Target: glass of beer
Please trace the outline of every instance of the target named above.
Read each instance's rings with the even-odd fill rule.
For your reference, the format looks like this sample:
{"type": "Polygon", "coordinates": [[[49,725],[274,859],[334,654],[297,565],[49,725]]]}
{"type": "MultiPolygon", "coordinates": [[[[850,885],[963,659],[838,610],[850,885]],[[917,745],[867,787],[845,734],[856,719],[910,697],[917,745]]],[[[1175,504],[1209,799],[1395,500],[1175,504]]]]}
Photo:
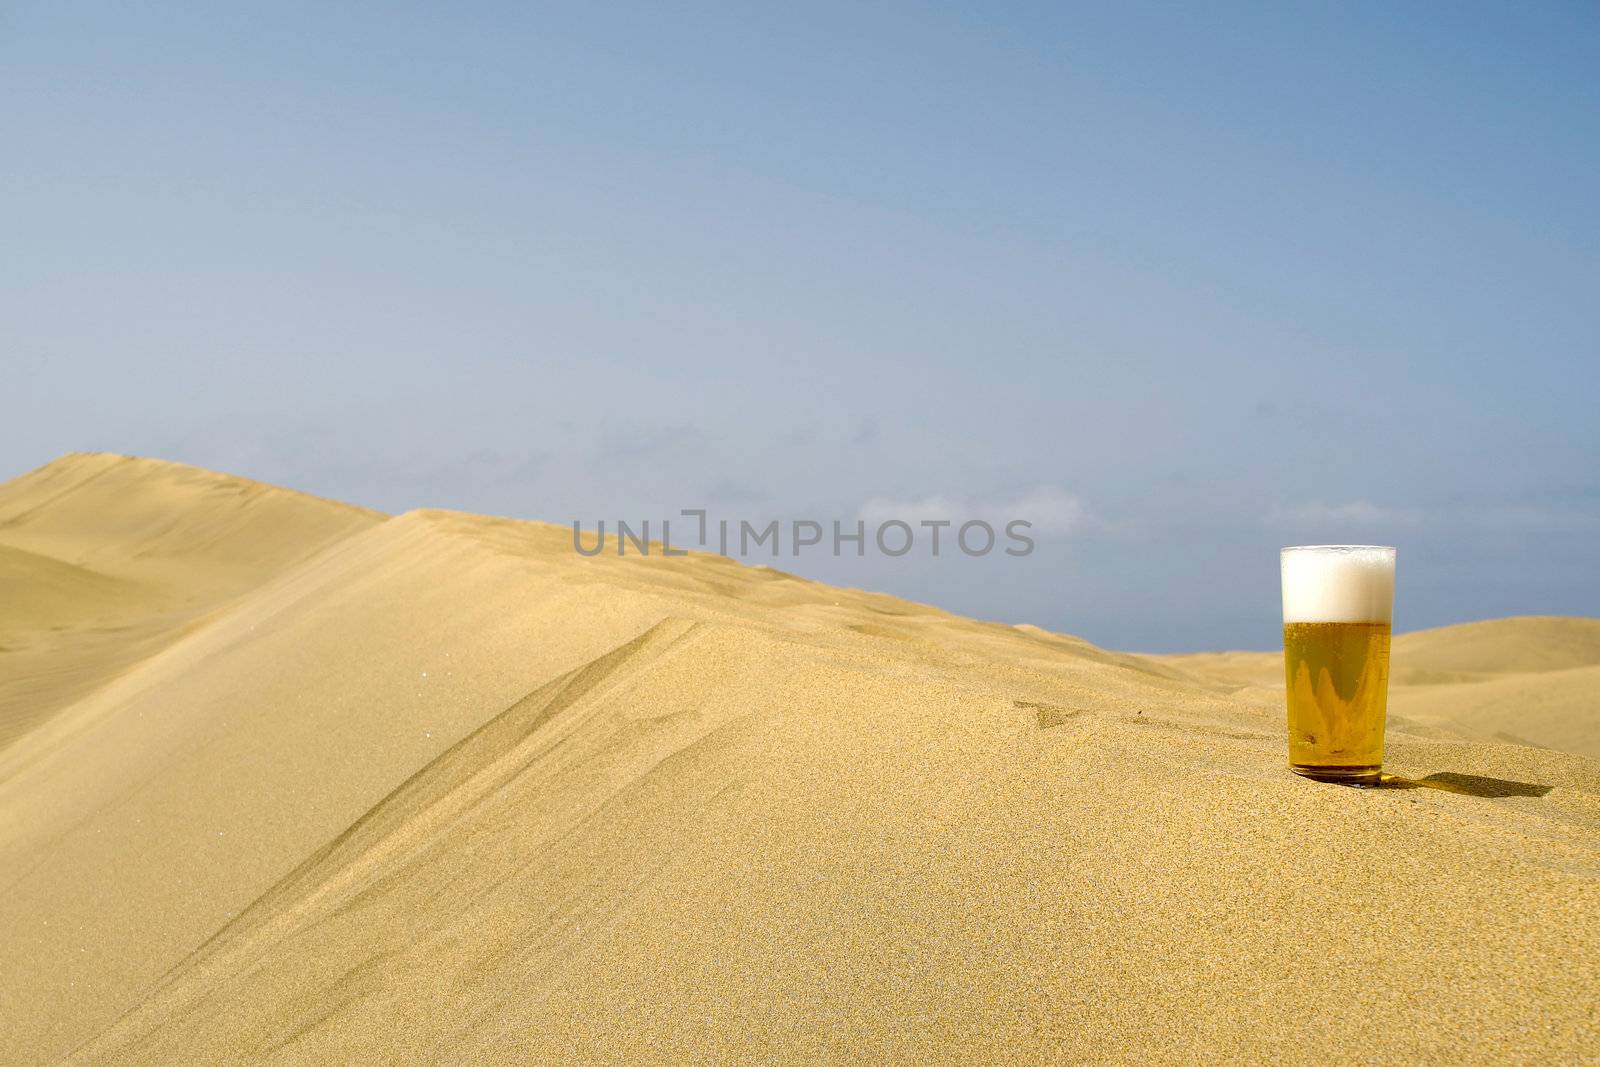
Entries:
{"type": "Polygon", "coordinates": [[[1354,785],[1377,785],[1380,779],[1386,714],[1396,549],[1386,546],[1328,545],[1283,548],[1281,568],[1290,770],[1309,778],[1354,785]]]}

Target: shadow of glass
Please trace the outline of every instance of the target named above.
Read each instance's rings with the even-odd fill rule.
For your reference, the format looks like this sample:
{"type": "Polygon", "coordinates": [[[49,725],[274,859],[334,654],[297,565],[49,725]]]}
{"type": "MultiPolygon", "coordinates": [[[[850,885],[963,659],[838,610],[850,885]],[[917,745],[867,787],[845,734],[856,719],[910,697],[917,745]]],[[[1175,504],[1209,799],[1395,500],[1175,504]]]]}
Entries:
{"type": "Polygon", "coordinates": [[[1385,773],[1381,777],[1379,787],[1397,789],[1429,788],[1484,798],[1498,798],[1518,796],[1542,797],[1548,794],[1553,786],[1450,772],[1437,772],[1419,780],[1385,773]]]}

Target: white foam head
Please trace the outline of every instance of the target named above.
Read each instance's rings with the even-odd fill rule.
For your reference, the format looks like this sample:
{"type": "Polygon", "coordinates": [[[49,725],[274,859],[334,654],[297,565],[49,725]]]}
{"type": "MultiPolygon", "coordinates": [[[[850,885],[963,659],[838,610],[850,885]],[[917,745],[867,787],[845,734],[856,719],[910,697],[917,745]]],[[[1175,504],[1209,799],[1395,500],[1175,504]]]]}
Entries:
{"type": "Polygon", "coordinates": [[[1392,546],[1297,546],[1281,550],[1283,622],[1391,622],[1396,552],[1392,546]]]}

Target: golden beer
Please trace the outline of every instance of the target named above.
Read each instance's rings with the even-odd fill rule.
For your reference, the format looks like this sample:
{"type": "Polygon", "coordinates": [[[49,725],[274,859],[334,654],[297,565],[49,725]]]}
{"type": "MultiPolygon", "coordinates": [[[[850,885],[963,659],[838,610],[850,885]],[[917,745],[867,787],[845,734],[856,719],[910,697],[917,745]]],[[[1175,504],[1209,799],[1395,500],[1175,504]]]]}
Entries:
{"type": "Polygon", "coordinates": [[[1351,781],[1375,780],[1381,770],[1386,713],[1391,626],[1388,622],[1285,623],[1284,642],[1288,713],[1289,760],[1292,770],[1310,777],[1351,781]]]}
{"type": "Polygon", "coordinates": [[[1353,784],[1375,784],[1380,780],[1387,704],[1395,551],[1388,546],[1304,546],[1283,549],[1282,564],[1285,667],[1290,770],[1310,778],[1353,784]]]}

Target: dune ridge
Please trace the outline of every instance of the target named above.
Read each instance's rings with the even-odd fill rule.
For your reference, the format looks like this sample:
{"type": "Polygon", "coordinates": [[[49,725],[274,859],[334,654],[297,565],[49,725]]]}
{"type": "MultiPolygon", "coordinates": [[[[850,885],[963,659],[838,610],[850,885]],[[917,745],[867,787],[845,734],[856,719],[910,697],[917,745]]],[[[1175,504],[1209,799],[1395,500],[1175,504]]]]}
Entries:
{"type": "MultiPolygon", "coordinates": [[[[711,557],[577,557],[566,529],[436,510],[384,517],[154,461],[70,457],[0,488],[0,622],[27,641],[39,629],[113,648],[87,686],[0,651],[0,691],[24,674],[54,709],[0,748],[0,1043],[18,1063],[415,1062],[1075,1059],[1084,1062],[1247,1057],[1314,1063],[1339,1054],[1419,1061],[1575,1060],[1600,1054],[1596,967],[1600,947],[1600,762],[1579,755],[1401,726],[1391,734],[1392,788],[1363,792],[1302,782],[1284,770],[1281,702],[1260,659],[1130,656],[1029,627],[1008,627],[711,557]],[[129,648],[100,620],[122,610],[129,648]]],[[[1589,620],[1501,620],[1455,643],[1447,632],[1396,639],[1395,667],[1450,676],[1435,691],[1553,679],[1582,694],[1589,620]]]]}

